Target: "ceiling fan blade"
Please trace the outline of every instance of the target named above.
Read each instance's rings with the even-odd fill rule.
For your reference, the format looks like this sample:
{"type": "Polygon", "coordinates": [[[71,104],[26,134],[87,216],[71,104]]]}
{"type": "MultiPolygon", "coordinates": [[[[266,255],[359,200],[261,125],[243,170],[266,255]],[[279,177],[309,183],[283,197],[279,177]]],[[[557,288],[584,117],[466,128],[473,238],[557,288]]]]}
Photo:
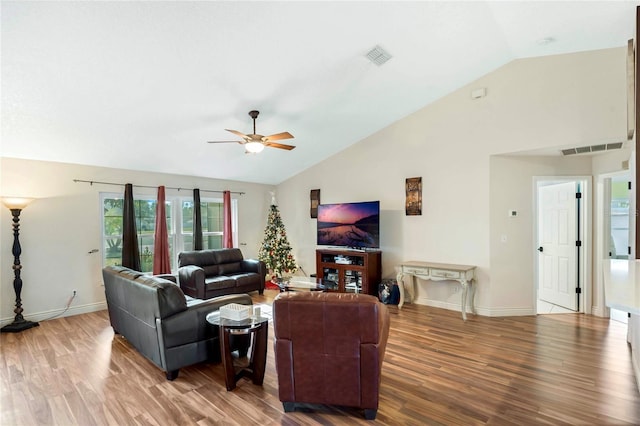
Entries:
{"type": "Polygon", "coordinates": [[[262,141],[267,142],[278,140],[291,139],[295,137],[288,132],[283,132],[281,133],[275,134],[268,136],[264,137],[262,141]]]}
{"type": "Polygon", "coordinates": [[[222,140],[218,141],[207,141],[207,143],[236,143],[243,144],[247,143],[245,141],[229,140],[222,140]]]}
{"type": "Polygon", "coordinates": [[[241,137],[245,139],[249,139],[249,136],[245,134],[238,131],[229,129],[224,129],[226,130],[241,137]]]}
{"type": "Polygon", "coordinates": [[[266,142],[263,144],[267,147],[271,147],[283,149],[287,150],[291,150],[295,148],[295,146],[291,145],[276,143],[270,142],[266,142]]]}

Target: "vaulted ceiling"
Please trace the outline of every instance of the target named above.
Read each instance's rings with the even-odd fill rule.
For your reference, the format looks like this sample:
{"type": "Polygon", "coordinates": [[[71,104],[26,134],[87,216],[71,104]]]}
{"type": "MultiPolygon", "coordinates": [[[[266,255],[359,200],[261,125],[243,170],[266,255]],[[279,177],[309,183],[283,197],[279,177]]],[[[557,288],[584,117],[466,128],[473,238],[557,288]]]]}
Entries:
{"type": "Polygon", "coordinates": [[[6,156],[275,184],[284,180],[514,59],[624,46],[635,28],[635,2],[620,1],[584,2],[389,2],[222,2],[218,1],[132,2],[14,2],[1,1],[1,156],[6,156]],[[249,110],[260,110],[256,132],[265,135],[289,130],[296,138],[285,142],[297,146],[292,152],[268,147],[260,154],[245,154],[241,144],[206,144],[211,140],[241,140],[224,129],[253,132],[249,110]],[[391,54],[391,59],[379,67],[364,56],[377,45],[391,54]]]}

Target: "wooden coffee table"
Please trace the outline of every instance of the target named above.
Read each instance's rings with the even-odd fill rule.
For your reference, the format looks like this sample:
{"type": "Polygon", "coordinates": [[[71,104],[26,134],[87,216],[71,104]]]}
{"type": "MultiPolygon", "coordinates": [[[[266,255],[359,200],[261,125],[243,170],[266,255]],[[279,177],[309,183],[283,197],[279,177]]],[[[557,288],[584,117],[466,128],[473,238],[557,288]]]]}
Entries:
{"type": "Polygon", "coordinates": [[[260,316],[237,321],[224,318],[220,318],[219,311],[215,311],[206,316],[207,322],[219,328],[221,358],[225,374],[225,382],[227,390],[230,391],[234,389],[238,380],[243,377],[249,377],[255,385],[262,385],[264,377],[267,354],[268,326],[268,318],[260,316]],[[242,364],[240,359],[234,359],[230,343],[230,335],[249,334],[251,337],[251,351],[248,363],[242,364]]]}

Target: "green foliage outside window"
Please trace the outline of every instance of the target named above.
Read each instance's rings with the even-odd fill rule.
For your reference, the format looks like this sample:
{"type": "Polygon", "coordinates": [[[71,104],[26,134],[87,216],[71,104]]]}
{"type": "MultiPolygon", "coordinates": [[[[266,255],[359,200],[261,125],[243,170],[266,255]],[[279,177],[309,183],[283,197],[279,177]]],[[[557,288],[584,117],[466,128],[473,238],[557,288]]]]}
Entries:
{"type": "MultiPolygon", "coordinates": [[[[153,268],[153,262],[154,240],[157,200],[134,200],[134,207],[142,272],[151,272],[153,268]]],[[[120,198],[105,198],[103,205],[104,228],[105,254],[105,265],[120,265],[122,256],[122,244],[123,224],[122,215],[124,200],[120,198]]],[[[168,230],[169,235],[173,235],[171,213],[171,202],[167,201],[165,205],[168,230]]],[[[170,247],[171,259],[173,259],[173,249],[172,238],[170,238],[170,247]]]]}

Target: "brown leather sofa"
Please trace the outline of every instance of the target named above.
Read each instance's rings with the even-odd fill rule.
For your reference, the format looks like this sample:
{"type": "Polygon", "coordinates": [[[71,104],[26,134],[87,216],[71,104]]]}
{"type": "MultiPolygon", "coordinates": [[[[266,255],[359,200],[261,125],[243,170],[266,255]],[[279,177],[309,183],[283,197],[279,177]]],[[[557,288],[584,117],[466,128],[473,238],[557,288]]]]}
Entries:
{"type": "Polygon", "coordinates": [[[184,293],[194,298],[205,299],[231,294],[246,293],[257,291],[262,295],[264,291],[266,272],[266,265],[262,261],[251,259],[244,259],[241,250],[236,248],[217,249],[181,252],[178,259],[178,277],[180,286],[184,293]]]}
{"type": "MultiPolygon", "coordinates": [[[[206,315],[229,303],[252,305],[251,297],[245,294],[230,295],[208,300],[199,300],[186,296],[176,284],[159,276],[151,276],[120,266],[108,266],[103,269],[106,300],[111,324],[115,333],[123,337],[144,356],[164,371],[168,380],[176,380],[180,368],[202,362],[220,362],[219,332],[217,327],[207,324],[206,315]]],[[[249,341],[241,336],[232,343],[233,348],[245,353],[248,349],[249,341]]]]}
{"type": "Polygon", "coordinates": [[[274,348],[280,398],[286,413],[295,409],[295,403],[324,404],[357,407],[364,409],[365,418],[369,420],[375,419],[378,407],[382,365],[389,331],[389,314],[386,306],[373,296],[362,294],[307,292],[286,292],[277,295],[273,303],[273,313],[275,340],[274,348]]]}

